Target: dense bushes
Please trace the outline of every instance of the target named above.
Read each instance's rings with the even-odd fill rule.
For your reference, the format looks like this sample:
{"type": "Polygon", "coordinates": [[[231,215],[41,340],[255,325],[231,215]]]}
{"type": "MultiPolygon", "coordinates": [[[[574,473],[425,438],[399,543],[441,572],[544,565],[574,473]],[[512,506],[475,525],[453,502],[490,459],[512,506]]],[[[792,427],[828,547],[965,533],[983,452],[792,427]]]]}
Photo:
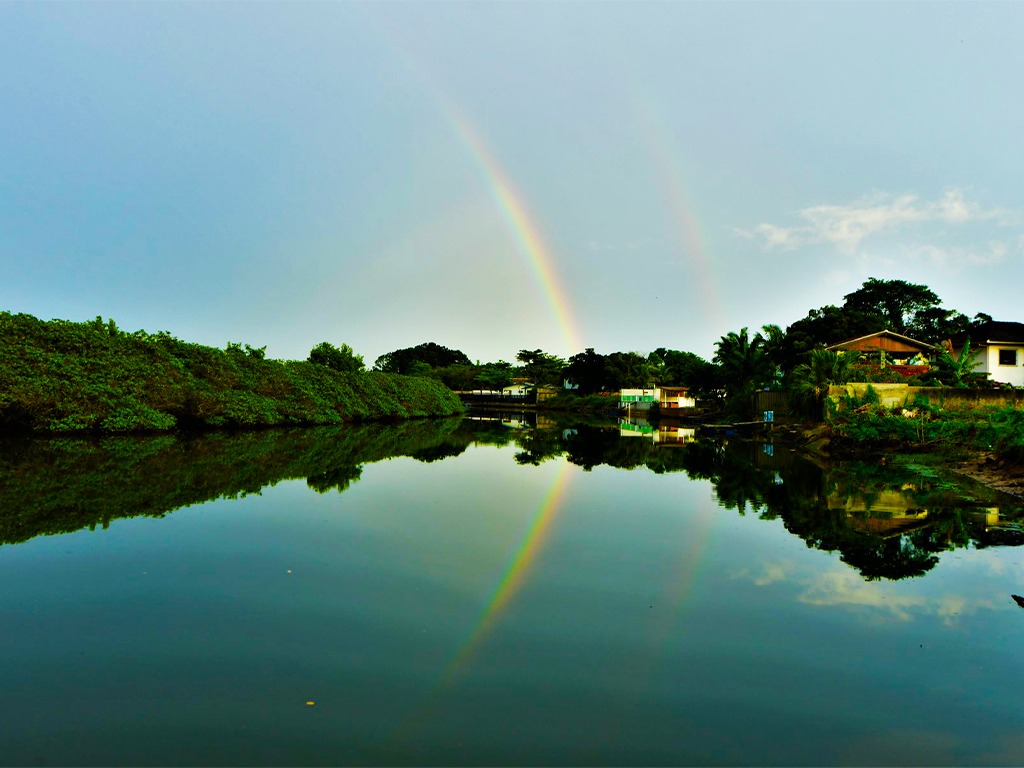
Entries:
{"type": "Polygon", "coordinates": [[[437,381],[378,373],[341,373],[311,362],[264,360],[264,349],[229,343],[226,351],[184,342],[167,333],[123,332],[111,321],[76,323],[62,320],[42,321],[30,315],[0,312],[0,429],[40,432],[117,432],[162,431],[176,428],[243,427],[310,424],[335,424],[349,421],[445,415],[462,411],[457,397],[437,381]]]}
{"type": "Polygon", "coordinates": [[[941,445],[952,448],[961,447],[976,450],[990,450],[1010,460],[1024,461],[1024,411],[1011,405],[943,407],[933,406],[927,397],[918,394],[911,406],[884,407],[873,387],[869,387],[862,398],[847,396],[841,400],[830,416],[834,443],[848,442],[873,447],[895,446],[909,448],[941,445]]]}

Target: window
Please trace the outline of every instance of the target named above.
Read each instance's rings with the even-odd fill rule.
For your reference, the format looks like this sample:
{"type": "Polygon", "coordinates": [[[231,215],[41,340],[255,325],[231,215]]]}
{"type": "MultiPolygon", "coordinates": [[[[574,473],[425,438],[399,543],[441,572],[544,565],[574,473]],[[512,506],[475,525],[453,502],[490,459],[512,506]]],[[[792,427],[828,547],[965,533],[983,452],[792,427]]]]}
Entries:
{"type": "Polygon", "coordinates": [[[998,349],[998,364],[1002,366],[1017,366],[1017,350],[1013,349],[998,349]]]}

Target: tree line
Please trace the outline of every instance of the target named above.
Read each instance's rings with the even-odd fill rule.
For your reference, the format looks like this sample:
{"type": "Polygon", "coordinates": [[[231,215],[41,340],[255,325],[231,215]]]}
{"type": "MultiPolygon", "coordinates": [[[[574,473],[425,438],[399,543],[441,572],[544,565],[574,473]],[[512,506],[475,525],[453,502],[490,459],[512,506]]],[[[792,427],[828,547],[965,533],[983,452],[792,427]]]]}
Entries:
{"type": "MultiPolygon", "coordinates": [[[[650,352],[620,351],[602,354],[589,347],[565,360],[541,349],[521,349],[514,361],[474,362],[463,352],[431,342],[390,352],[377,358],[372,370],[434,378],[456,391],[497,390],[520,378],[539,386],[569,386],[582,395],[631,388],[681,385],[706,401],[718,400],[734,410],[742,410],[754,392],[766,389],[786,389],[813,405],[830,383],[842,383],[857,370],[856,356],[826,351],[828,345],[888,329],[936,347],[937,364],[933,366],[928,383],[958,384],[970,373],[965,356],[958,360],[940,346],[945,340],[962,335],[993,318],[983,312],[971,317],[952,309],[942,308],[940,298],[927,286],[904,281],[870,278],[858,289],[844,296],[843,304],[810,309],[807,315],[785,328],[768,323],[752,334],[748,328],[727,332],[718,341],[711,361],[689,351],[662,346],[650,352]]],[[[364,362],[345,345],[338,351],[325,342],[313,350],[309,359],[342,370],[361,370],[364,362]]],[[[880,380],[896,380],[897,372],[859,370],[857,374],[880,380]]]]}

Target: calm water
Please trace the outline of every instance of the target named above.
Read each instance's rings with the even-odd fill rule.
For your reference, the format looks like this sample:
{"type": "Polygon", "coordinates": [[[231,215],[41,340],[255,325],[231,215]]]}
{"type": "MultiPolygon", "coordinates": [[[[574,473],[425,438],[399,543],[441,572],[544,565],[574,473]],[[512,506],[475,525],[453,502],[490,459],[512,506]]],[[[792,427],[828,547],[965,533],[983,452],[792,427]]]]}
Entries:
{"type": "Polygon", "coordinates": [[[688,433],[570,427],[523,429],[515,422],[465,420],[350,429],[91,442],[68,440],[0,443],[0,762],[7,764],[516,764],[844,764],[1021,764],[1024,760],[1024,612],[1010,597],[1024,592],[1021,510],[976,488],[961,487],[926,468],[814,467],[780,449],[691,441],[688,433]]]}

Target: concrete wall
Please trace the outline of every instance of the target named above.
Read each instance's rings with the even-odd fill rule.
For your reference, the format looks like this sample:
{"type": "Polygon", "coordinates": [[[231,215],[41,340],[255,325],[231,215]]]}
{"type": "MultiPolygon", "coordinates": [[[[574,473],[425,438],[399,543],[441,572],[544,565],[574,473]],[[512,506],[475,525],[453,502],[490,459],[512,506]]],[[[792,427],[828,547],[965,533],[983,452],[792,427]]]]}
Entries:
{"type": "Polygon", "coordinates": [[[832,386],[829,390],[829,398],[836,403],[845,395],[852,395],[860,398],[864,397],[869,386],[874,388],[882,405],[888,407],[912,405],[915,396],[919,394],[926,396],[932,405],[954,407],[964,405],[978,405],[995,406],[1012,404],[1018,407],[1024,407],[1024,392],[1018,391],[979,389],[963,389],[943,387],[922,387],[896,383],[853,383],[841,386],[832,386]]]}

